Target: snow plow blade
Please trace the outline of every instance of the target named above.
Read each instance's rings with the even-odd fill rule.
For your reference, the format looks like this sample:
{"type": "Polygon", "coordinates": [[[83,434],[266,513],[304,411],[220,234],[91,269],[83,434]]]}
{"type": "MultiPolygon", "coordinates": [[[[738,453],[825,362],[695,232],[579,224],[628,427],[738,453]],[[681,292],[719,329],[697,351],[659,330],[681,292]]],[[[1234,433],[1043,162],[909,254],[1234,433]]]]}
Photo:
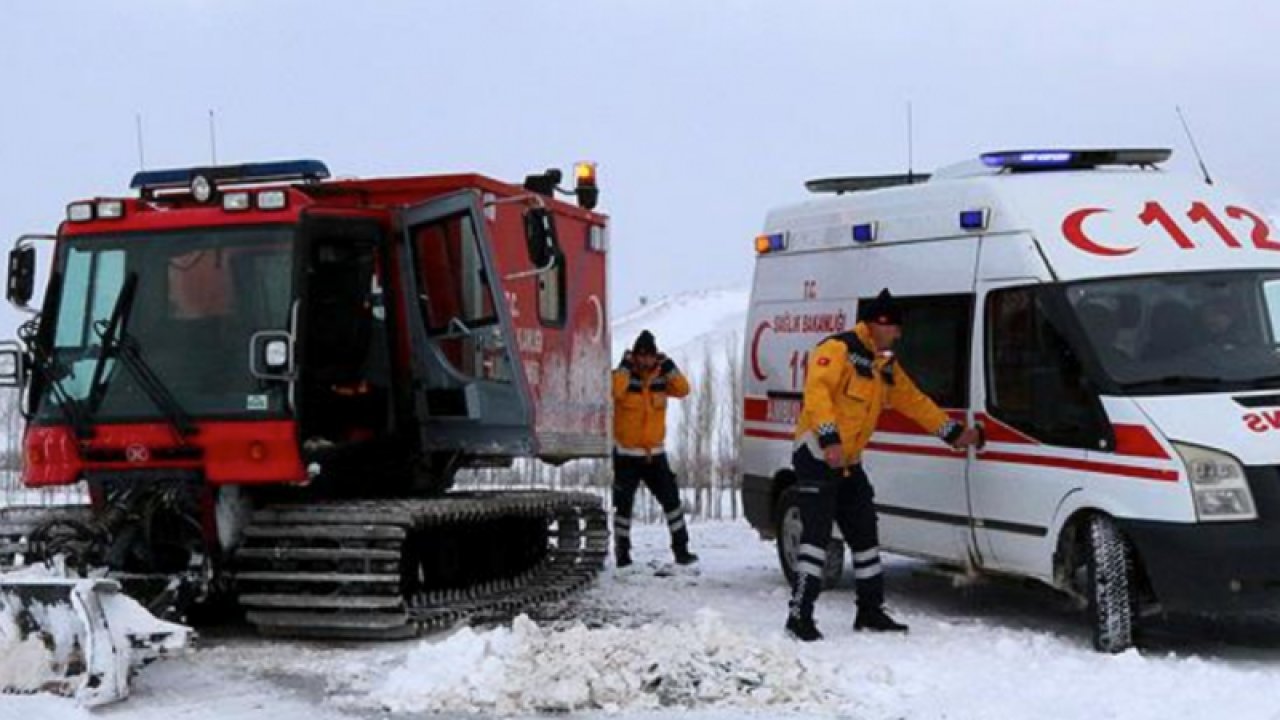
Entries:
{"type": "Polygon", "coordinates": [[[121,700],[128,696],[131,677],[137,669],[158,658],[183,652],[194,635],[189,628],[157,619],[121,591],[120,583],[109,579],[77,579],[42,576],[24,577],[24,572],[0,576],[0,692],[29,694],[47,692],[74,698],[83,706],[96,706],[121,700]]]}

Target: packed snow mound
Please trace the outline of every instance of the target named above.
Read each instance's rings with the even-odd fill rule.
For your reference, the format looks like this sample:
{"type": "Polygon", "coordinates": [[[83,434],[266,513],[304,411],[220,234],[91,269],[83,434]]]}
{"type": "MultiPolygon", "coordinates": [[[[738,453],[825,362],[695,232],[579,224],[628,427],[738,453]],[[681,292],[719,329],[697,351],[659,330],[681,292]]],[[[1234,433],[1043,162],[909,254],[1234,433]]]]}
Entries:
{"type": "Polygon", "coordinates": [[[449,712],[514,714],[598,710],[610,712],[679,708],[804,708],[830,699],[825,683],[798,658],[786,641],[763,642],[727,625],[717,613],[702,610],[692,624],[590,629],[580,624],[558,629],[541,626],[522,615],[511,627],[480,631],[464,628],[442,642],[420,645],[373,693],[391,712],[449,712]]]}
{"type": "MultiPolygon", "coordinates": [[[[83,661],[72,653],[81,644],[82,624],[71,605],[38,603],[24,605],[13,593],[0,590],[0,687],[9,692],[38,692],[50,684],[50,678],[62,678],[70,664],[83,661]],[[23,626],[32,623],[41,628],[48,637],[47,641],[23,631],[23,626]],[[19,618],[20,609],[24,609],[27,617],[19,618]]],[[[55,579],[61,576],[53,568],[40,564],[16,569],[0,574],[0,579],[7,581],[39,581],[43,579],[55,579]]]]}
{"type": "Polygon", "coordinates": [[[83,661],[76,651],[81,641],[79,628],[81,624],[70,606],[35,604],[26,608],[33,621],[47,632],[50,638],[48,645],[39,637],[21,632],[16,610],[19,602],[0,593],[0,687],[9,692],[38,692],[53,684],[51,680],[64,677],[70,664],[83,661]]]}

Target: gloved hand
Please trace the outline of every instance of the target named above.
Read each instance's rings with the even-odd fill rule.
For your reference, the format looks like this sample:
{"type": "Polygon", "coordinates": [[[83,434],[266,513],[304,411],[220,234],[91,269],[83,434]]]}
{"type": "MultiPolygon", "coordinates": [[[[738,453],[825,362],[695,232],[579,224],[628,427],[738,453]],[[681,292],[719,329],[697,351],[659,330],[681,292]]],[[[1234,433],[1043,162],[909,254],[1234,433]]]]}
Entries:
{"type": "Polygon", "coordinates": [[[843,446],[837,443],[823,448],[824,459],[829,466],[833,468],[842,468],[844,465],[844,457],[843,446]]]}
{"type": "Polygon", "coordinates": [[[969,426],[964,429],[956,439],[952,446],[957,449],[965,449],[972,446],[981,447],[984,443],[983,433],[980,426],[969,426]]]}
{"type": "Polygon", "coordinates": [[[659,354],[659,371],[661,375],[669,375],[675,372],[677,368],[674,362],[664,354],[659,354]]]}

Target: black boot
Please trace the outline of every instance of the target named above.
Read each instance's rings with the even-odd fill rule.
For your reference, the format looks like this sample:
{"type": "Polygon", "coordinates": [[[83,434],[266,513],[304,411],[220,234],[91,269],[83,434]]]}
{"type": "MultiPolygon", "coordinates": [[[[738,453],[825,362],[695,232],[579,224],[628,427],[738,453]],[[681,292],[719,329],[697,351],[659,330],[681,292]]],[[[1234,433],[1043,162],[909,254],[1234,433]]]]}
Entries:
{"type": "Polygon", "coordinates": [[[804,642],[812,642],[823,639],[813,620],[813,611],[817,598],[821,591],[821,580],[815,576],[802,573],[796,576],[789,605],[789,611],[785,629],[793,637],[804,642]]]}
{"type": "Polygon", "coordinates": [[[632,561],[629,544],[625,545],[620,543],[615,546],[615,567],[619,569],[626,568],[632,565],[632,561]]]}
{"type": "Polygon", "coordinates": [[[886,613],[882,607],[867,607],[859,606],[853,627],[854,631],[889,632],[907,633],[909,629],[907,625],[897,622],[886,613]]]}
{"type": "MultiPolygon", "coordinates": [[[[671,546],[676,563],[683,566],[692,565],[698,561],[698,556],[690,552],[688,548],[690,538],[687,529],[684,525],[683,515],[678,515],[677,521],[680,525],[671,532],[671,546]]],[[[671,522],[670,515],[667,520],[671,522]]]]}
{"type": "Polygon", "coordinates": [[[684,546],[678,546],[673,548],[673,552],[676,564],[686,566],[697,563],[699,559],[697,555],[691,552],[684,546]]]}
{"type": "Polygon", "coordinates": [[[785,627],[786,632],[792,637],[803,642],[812,642],[820,640],[824,637],[821,632],[817,629],[816,625],[811,617],[801,617],[793,614],[789,614],[785,627]]]}

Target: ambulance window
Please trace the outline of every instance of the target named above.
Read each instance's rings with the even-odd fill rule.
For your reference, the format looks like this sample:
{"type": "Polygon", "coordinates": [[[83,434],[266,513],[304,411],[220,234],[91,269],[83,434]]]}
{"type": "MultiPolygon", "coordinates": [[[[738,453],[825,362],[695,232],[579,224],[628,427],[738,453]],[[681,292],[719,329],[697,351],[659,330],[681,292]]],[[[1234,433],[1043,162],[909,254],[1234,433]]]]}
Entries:
{"type": "Polygon", "coordinates": [[[563,252],[557,251],[554,267],[537,275],[539,317],[543,325],[554,326],[563,326],[565,322],[566,292],[566,279],[565,258],[563,252]]]}
{"type": "Polygon", "coordinates": [[[1280,345],[1280,280],[1271,280],[1263,283],[1266,306],[1271,326],[1271,337],[1273,345],[1280,345]]]}
{"type": "Polygon", "coordinates": [[[988,409],[993,416],[1032,437],[1050,444],[1091,449],[1105,448],[1108,444],[1097,401],[1084,377],[1079,360],[1047,311],[1043,292],[1026,287],[990,293],[986,303],[986,368],[988,409]]]}
{"type": "MultiPolygon", "coordinates": [[[[904,369],[920,389],[942,408],[968,408],[968,387],[970,344],[974,297],[967,294],[919,297],[900,297],[896,299],[903,316],[903,334],[895,349],[904,369]]],[[[859,301],[859,308],[866,308],[872,299],[866,298],[859,301]]]]}

